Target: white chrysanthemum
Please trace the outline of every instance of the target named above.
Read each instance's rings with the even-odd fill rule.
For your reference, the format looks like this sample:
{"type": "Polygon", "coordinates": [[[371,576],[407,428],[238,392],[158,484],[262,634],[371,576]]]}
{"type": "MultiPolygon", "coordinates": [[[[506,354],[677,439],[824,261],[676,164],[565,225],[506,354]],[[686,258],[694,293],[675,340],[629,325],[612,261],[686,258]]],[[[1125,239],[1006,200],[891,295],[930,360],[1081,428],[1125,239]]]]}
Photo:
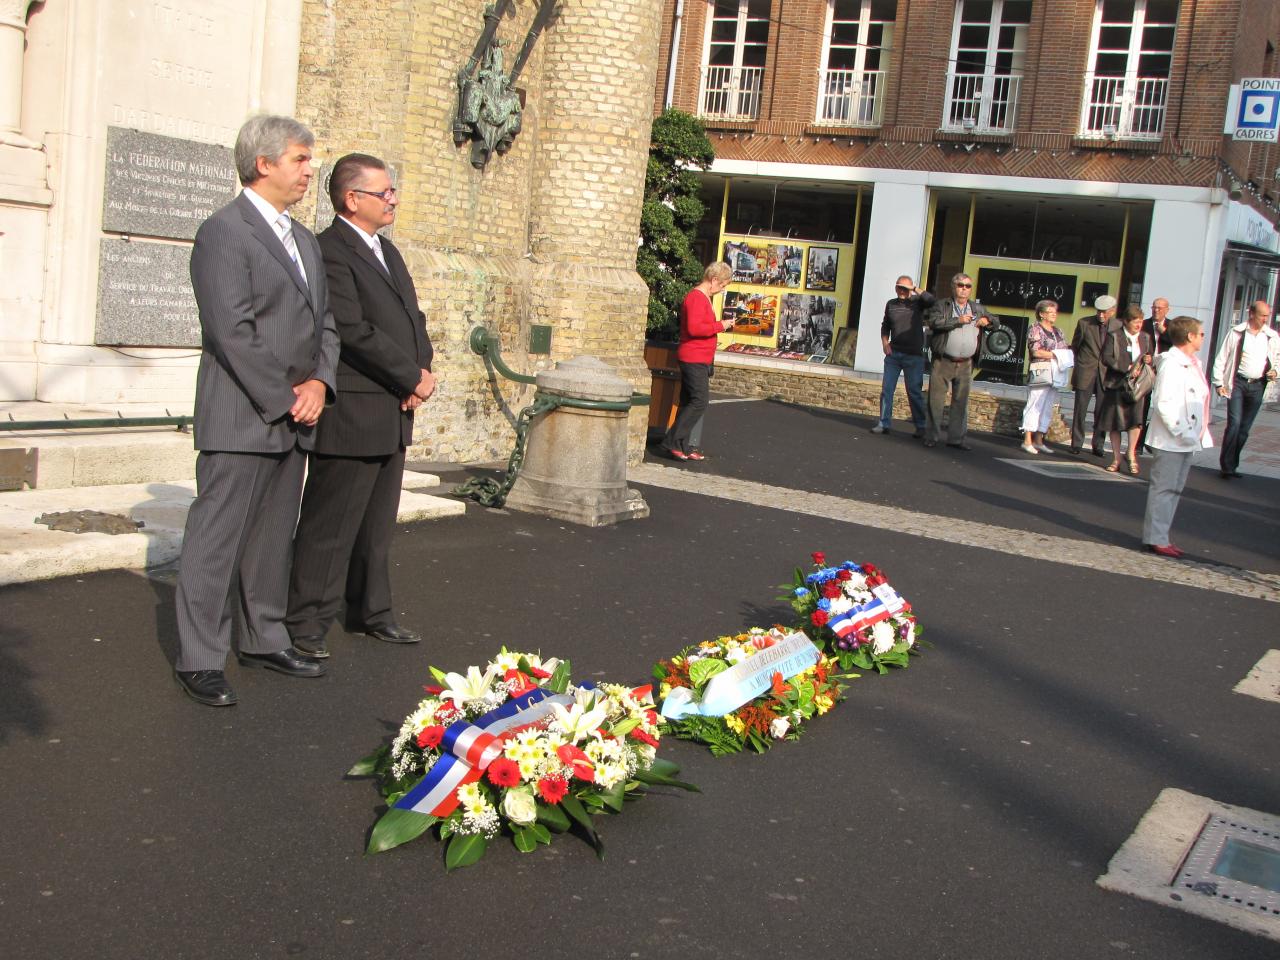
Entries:
{"type": "Polygon", "coordinates": [[[873,624],[872,631],[873,652],[877,655],[881,655],[891,650],[895,642],[895,627],[891,622],[883,620],[873,624]]]}
{"type": "Polygon", "coordinates": [[[491,661],[490,666],[495,667],[501,672],[505,673],[508,670],[517,669],[521,658],[527,656],[518,652],[508,651],[502,651],[491,661]]]}
{"type": "Polygon", "coordinates": [[[486,802],[482,806],[473,809],[468,808],[464,813],[460,823],[454,828],[457,833],[465,835],[482,835],[490,839],[496,836],[500,829],[501,823],[498,811],[491,805],[486,802]]]}
{"type": "Polygon", "coordinates": [[[851,595],[856,591],[865,589],[867,581],[864,575],[855,571],[849,571],[851,575],[851,579],[843,582],[845,592],[851,595]]]}
{"type": "Polygon", "coordinates": [[[594,783],[600,787],[607,790],[618,784],[626,781],[628,774],[626,766],[620,763],[597,764],[594,774],[594,783]]]}
{"type": "Polygon", "coordinates": [[[848,597],[842,596],[831,600],[828,612],[830,616],[837,616],[846,612],[853,608],[853,602],[848,597]]]}
{"type": "Polygon", "coordinates": [[[468,811],[478,811],[487,806],[488,802],[478,782],[464,784],[457,788],[457,796],[460,804],[468,811]]]}

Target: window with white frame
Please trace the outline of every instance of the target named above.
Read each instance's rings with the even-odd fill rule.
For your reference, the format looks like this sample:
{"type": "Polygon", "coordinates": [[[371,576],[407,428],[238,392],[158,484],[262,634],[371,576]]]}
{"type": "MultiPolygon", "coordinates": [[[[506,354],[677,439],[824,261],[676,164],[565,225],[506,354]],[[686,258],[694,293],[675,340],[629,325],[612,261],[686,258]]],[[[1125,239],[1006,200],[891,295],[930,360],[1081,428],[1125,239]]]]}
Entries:
{"type": "Polygon", "coordinates": [[[828,0],[825,25],[822,59],[823,68],[820,80],[816,122],[827,124],[878,126],[881,121],[885,71],[887,67],[896,13],[896,0],[828,0]]]}
{"type": "Polygon", "coordinates": [[[1031,0],[957,0],[943,121],[945,130],[991,133],[1011,133],[1014,125],[1025,57],[1026,39],[1031,9],[1031,0]]]}
{"type": "Polygon", "coordinates": [[[769,37],[771,0],[708,0],[709,11],[699,103],[701,116],[731,119],[753,119],[759,116],[760,98],[769,37]]]}
{"type": "Polygon", "coordinates": [[[1086,75],[1082,110],[1081,135],[1114,138],[1158,139],[1162,135],[1179,8],[1178,0],[1097,0],[1090,46],[1089,71],[1086,75]]]}

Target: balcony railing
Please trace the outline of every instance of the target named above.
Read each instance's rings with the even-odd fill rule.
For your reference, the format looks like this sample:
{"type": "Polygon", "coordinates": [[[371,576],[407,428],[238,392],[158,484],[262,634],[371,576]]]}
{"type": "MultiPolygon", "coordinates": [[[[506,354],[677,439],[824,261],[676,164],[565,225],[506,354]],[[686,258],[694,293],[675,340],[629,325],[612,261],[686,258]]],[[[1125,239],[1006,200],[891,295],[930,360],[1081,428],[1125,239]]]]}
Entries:
{"type": "Polygon", "coordinates": [[[700,99],[702,117],[735,120],[753,120],[759,116],[763,71],[763,67],[739,67],[709,66],[704,69],[700,99]]]}
{"type": "Polygon", "coordinates": [[[817,122],[821,124],[876,127],[881,125],[885,71],[826,70],[822,73],[819,93],[817,122]]]}
{"type": "Polygon", "coordinates": [[[951,132],[1010,133],[1014,130],[1021,75],[991,75],[950,72],[947,79],[947,99],[944,110],[943,129],[951,132]]]}
{"type": "Polygon", "coordinates": [[[1162,135],[1165,116],[1168,80],[1164,78],[1143,78],[1101,77],[1086,74],[1084,90],[1084,106],[1081,130],[1082,136],[1130,139],[1159,139],[1162,135]]]}

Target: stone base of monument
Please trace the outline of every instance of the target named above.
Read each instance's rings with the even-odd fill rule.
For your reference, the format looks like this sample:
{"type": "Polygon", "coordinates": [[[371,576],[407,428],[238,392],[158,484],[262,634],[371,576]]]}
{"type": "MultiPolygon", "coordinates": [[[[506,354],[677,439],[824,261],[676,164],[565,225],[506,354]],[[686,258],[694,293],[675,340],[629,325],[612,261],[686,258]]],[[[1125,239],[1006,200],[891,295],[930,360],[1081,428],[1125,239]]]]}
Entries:
{"type": "MultiPolygon", "coordinates": [[[[564,405],[535,417],[530,425],[523,467],[504,504],[509,508],[595,527],[649,516],[649,507],[639,492],[626,485],[628,412],[624,410],[600,410],[564,405]]],[[[558,363],[555,369],[537,374],[538,393],[572,400],[616,402],[629,400],[632,386],[598,358],[581,357],[558,363]]]]}

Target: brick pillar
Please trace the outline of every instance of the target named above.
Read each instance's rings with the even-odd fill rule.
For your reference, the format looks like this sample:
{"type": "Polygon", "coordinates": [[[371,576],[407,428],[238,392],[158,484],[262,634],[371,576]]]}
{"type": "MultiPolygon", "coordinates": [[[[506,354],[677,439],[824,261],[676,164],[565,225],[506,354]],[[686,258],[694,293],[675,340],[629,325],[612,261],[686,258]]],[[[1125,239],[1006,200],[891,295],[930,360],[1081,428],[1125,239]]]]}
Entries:
{"type": "MultiPolygon", "coordinates": [[[[634,270],[654,95],[661,0],[563,0],[560,16],[544,37],[543,95],[530,203],[530,243],[533,265],[530,295],[533,322],[553,325],[553,356],[592,355],[610,364],[642,393],[650,390],[642,353],[649,292],[634,270]]],[[[647,412],[643,407],[632,413],[630,455],[636,459],[642,450],[647,412]]]]}

